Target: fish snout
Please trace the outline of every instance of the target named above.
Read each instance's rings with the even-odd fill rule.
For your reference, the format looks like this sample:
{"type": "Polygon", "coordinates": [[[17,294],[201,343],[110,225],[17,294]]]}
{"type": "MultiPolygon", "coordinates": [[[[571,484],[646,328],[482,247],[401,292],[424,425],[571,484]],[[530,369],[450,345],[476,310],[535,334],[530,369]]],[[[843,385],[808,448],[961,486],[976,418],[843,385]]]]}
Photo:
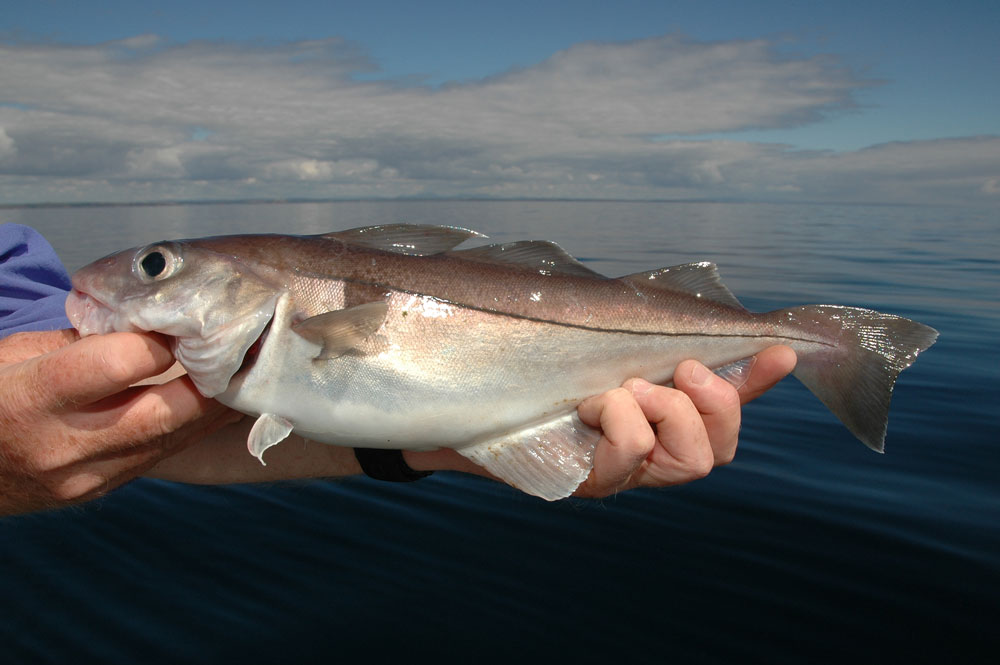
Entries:
{"type": "Polygon", "coordinates": [[[112,311],[92,297],[75,288],[67,295],[66,306],[66,313],[70,322],[79,332],[83,336],[113,332],[112,311]]]}

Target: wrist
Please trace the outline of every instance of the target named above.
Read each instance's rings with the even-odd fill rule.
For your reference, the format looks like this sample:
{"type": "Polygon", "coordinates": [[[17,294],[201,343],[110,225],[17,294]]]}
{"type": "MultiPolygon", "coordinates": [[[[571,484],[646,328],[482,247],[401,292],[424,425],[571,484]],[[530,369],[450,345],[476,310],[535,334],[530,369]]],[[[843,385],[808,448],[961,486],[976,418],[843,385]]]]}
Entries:
{"type": "Polygon", "coordinates": [[[457,471],[492,477],[483,469],[452,449],[446,448],[435,449],[437,450],[423,451],[403,450],[403,459],[412,469],[420,471],[457,471]]]}

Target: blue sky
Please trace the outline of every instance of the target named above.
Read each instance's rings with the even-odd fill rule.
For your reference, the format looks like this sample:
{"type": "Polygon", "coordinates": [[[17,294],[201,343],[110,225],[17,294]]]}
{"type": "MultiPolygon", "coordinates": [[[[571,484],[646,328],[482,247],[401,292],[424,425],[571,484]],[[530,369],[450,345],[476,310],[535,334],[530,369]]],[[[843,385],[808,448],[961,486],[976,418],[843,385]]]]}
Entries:
{"type": "Polygon", "coordinates": [[[1000,199],[1000,42],[1000,4],[979,2],[804,3],[800,2],[408,2],[57,2],[6,0],[0,27],[0,203],[188,198],[448,196],[526,196],[836,200],[920,203],[936,201],[995,205],[1000,199]]]}

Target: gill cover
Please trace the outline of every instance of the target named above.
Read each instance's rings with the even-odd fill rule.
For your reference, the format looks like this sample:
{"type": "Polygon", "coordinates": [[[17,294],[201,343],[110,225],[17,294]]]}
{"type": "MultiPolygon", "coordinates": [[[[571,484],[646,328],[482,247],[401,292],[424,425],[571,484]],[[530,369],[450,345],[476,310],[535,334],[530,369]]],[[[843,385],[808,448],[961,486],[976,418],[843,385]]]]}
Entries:
{"type": "Polygon", "coordinates": [[[142,298],[125,298],[137,306],[129,308],[131,323],[140,329],[161,332],[173,337],[173,351],[176,358],[185,368],[198,390],[209,398],[225,391],[233,375],[238,371],[248,350],[259,338],[273,315],[279,292],[231,257],[177,242],[163,242],[144,247],[135,252],[131,271],[134,279],[144,286],[139,288],[142,298]]]}

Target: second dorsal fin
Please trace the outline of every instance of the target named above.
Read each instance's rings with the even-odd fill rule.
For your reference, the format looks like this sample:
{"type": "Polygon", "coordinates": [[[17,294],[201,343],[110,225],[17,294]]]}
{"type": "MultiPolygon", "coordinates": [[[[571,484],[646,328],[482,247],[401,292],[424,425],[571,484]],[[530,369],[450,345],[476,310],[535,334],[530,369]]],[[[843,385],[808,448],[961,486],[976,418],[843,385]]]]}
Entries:
{"type": "Polygon", "coordinates": [[[627,282],[640,289],[655,290],[678,291],[740,309],[746,309],[722,282],[714,263],[706,262],[697,262],[662,268],[624,276],[619,279],[627,282]]]}
{"type": "Polygon", "coordinates": [[[544,274],[557,273],[606,279],[603,275],[591,270],[556,244],[548,241],[518,241],[453,251],[450,253],[455,257],[478,262],[511,265],[515,265],[544,274]]]}

